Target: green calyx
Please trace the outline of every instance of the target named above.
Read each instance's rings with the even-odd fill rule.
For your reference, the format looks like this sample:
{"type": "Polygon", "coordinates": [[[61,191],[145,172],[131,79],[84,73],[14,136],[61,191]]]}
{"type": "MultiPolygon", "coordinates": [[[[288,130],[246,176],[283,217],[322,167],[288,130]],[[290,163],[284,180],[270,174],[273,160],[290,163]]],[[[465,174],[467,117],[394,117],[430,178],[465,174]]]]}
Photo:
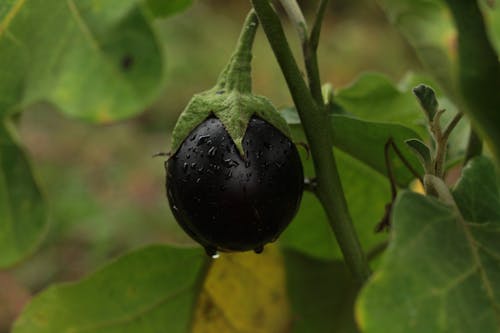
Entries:
{"type": "Polygon", "coordinates": [[[258,24],[258,19],[253,9],[247,16],[234,54],[220,75],[216,84],[213,88],[207,91],[194,95],[180,116],[173,131],[172,144],[172,153],[175,153],[191,131],[213,114],[220,120],[235,143],[240,155],[244,157],[242,143],[251,116],[256,116],[268,122],[290,138],[290,130],[286,122],[267,98],[260,96],[253,95],[251,88],[251,61],[252,57],[251,50],[258,24]]]}

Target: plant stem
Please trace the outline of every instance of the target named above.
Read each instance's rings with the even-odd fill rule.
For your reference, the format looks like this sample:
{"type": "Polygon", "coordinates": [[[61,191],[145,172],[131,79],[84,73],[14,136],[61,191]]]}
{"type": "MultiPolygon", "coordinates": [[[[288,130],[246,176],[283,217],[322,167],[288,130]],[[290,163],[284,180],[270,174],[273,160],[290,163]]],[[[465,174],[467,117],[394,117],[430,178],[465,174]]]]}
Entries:
{"type": "Polygon", "coordinates": [[[288,44],[279,19],[267,0],[251,0],[265,33],[281,68],[304,128],[305,134],[311,149],[317,181],[317,195],[328,217],[329,221],[343,254],[347,265],[357,280],[361,285],[370,276],[370,268],[361,247],[352,223],[333,154],[330,129],[328,116],[314,101],[306,85],[288,44]]]}
{"type": "MultiPolygon", "coordinates": [[[[320,78],[316,52],[317,46],[314,48],[310,42],[308,35],[308,31],[307,24],[300,8],[296,1],[297,0],[281,0],[281,2],[297,31],[301,42],[304,60],[308,81],[309,89],[316,103],[320,106],[324,105],[321,88],[321,82],[320,78]]],[[[321,20],[316,20],[315,24],[316,32],[318,39],[319,37],[319,33],[320,27],[317,27],[316,25],[321,25],[321,20]]],[[[321,12],[317,14],[321,16],[321,12]]]]}
{"type": "Polygon", "coordinates": [[[444,113],[444,110],[439,110],[431,124],[431,131],[433,132],[434,138],[436,145],[436,150],[434,162],[434,170],[433,174],[438,177],[442,178],[444,174],[444,166],[445,162],[448,139],[451,133],[463,116],[462,112],[458,112],[442,132],[440,122],[441,115],[444,113]]]}
{"type": "Polygon", "coordinates": [[[219,77],[217,83],[217,89],[237,90],[242,93],[251,92],[252,88],[251,71],[252,47],[258,26],[258,19],[254,10],[251,10],[246,17],[242,30],[239,37],[237,47],[226,66],[219,77]]]}
{"type": "Polygon", "coordinates": [[[319,40],[321,29],[322,24],[326,10],[327,4],[328,4],[328,0],[321,0],[320,4],[318,8],[315,21],[309,38],[311,47],[315,53],[317,49],[319,44],[319,40]]]}

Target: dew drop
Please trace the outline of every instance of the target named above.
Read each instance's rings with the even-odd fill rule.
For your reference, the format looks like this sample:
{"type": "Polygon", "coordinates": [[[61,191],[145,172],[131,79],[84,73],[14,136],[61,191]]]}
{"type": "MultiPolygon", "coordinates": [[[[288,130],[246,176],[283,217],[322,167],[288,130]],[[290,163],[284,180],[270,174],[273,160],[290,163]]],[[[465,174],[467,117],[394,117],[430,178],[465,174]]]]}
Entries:
{"type": "Polygon", "coordinates": [[[191,168],[194,168],[192,169],[196,168],[196,163],[192,162],[194,163],[191,163],[191,168]]]}
{"type": "Polygon", "coordinates": [[[217,149],[215,146],[212,146],[208,151],[208,156],[213,157],[216,155],[217,149]]]}
{"type": "Polygon", "coordinates": [[[183,169],[185,173],[186,172],[189,166],[188,163],[184,163],[183,165],[183,169]]]}
{"type": "Polygon", "coordinates": [[[235,167],[239,165],[240,164],[236,161],[229,158],[230,159],[225,159],[224,162],[228,167],[235,167]]]}
{"type": "Polygon", "coordinates": [[[194,141],[196,139],[197,135],[195,133],[192,137],[191,135],[190,141],[194,141]]]}
{"type": "Polygon", "coordinates": [[[264,249],[265,248],[261,245],[257,247],[254,249],[254,251],[257,255],[258,254],[262,253],[264,249]]]}
{"type": "Polygon", "coordinates": [[[205,143],[210,137],[209,135],[203,135],[205,136],[200,136],[197,143],[197,146],[199,146],[205,143]]]}
{"type": "Polygon", "coordinates": [[[219,255],[217,251],[214,247],[209,246],[205,246],[207,247],[204,247],[206,254],[210,257],[216,259],[219,255]]]}

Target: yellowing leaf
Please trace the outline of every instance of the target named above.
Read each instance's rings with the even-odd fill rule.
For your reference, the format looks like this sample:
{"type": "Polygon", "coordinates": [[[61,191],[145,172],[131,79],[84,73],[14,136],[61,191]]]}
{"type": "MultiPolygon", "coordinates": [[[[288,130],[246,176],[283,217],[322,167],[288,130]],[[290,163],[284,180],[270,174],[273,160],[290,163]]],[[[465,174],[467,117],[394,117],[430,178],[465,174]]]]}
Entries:
{"type": "Polygon", "coordinates": [[[213,262],[205,281],[203,290],[199,298],[193,322],[193,333],[200,333],[223,332],[266,333],[287,332],[290,325],[290,311],[286,292],[285,273],[283,259],[276,246],[267,246],[262,254],[257,255],[253,253],[238,253],[222,254],[220,258],[213,262]]]}

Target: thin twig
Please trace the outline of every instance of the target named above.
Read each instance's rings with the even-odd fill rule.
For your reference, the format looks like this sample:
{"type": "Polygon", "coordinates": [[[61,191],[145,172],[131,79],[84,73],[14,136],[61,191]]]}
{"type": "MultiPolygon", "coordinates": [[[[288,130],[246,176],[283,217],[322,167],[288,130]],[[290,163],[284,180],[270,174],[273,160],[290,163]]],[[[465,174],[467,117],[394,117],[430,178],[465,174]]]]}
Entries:
{"type": "Polygon", "coordinates": [[[384,241],[376,245],[371,249],[370,249],[367,254],[367,258],[370,262],[371,261],[386,250],[389,244],[389,241],[387,240],[384,241]]]}
{"type": "Polygon", "coordinates": [[[289,17],[298,33],[299,37],[301,41],[308,40],[308,28],[303,14],[298,4],[295,0],[279,0],[285,10],[288,16],[289,17]]]}
{"type": "Polygon", "coordinates": [[[443,133],[442,138],[444,140],[448,140],[448,139],[450,135],[453,130],[457,125],[462,118],[463,117],[463,113],[462,112],[458,112],[446,127],[443,133]]]}
{"type": "Polygon", "coordinates": [[[316,14],[316,18],[310,36],[309,41],[311,48],[314,52],[316,52],[319,44],[320,35],[322,23],[325,15],[326,9],[328,2],[328,0],[321,0],[316,14]]]}
{"type": "Polygon", "coordinates": [[[392,138],[391,137],[388,141],[391,145],[394,151],[405,166],[413,175],[416,179],[418,179],[423,185],[423,180],[421,176],[418,171],[414,168],[404,156],[397,146],[392,138]]]}
{"type": "Polygon", "coordinates": [[[317,105],[323,108],[324,104],[321,89],[321,83],[317,59],[316,49],[313,48],[309,40],[307,24],[303,14],[296,0],[280,0],[281,3],[295,27],[298,33],[301,42],[303,55],[308,81],[309,90],[317,105]]]}
{"type": "Polygon", "coordinates": [[[390,147],[395,145],[391,137],[386,143],[384,147],[384,151],[385,163],[386,165],[388,178],[390,183],[391,191],[391,197],[393,202],[397,195],[396,179],[395,178],[393,169],[392,164],[390,158],[390,147]]]}

